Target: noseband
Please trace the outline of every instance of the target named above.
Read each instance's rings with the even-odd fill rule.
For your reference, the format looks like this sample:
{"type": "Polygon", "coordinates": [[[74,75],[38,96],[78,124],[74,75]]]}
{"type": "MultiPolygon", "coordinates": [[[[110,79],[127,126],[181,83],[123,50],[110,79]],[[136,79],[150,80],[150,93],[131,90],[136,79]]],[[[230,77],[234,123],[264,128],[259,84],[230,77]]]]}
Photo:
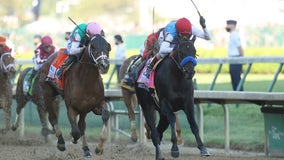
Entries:
{"type": "MultiPolygon", "coordinates": [[[[198,65],[197,64],[196,58],[190,55],[183,58],[181,56],[179,52],[179,46],[176,52],[175,50],[170,56],[171,58],[175,63],[178,68],[183,74],[184,75],[187,70],[185,67],[185,65],[189,62],[193,63],[194,66],[198,65]],[[177,58],[178,60],[175,59],[177,58]]],[[[191,71],[189,72],[194,72],[193,75],[195,72],[196,71],[191,71]]]]}
{"type": "Polygon", "coordinates": [[[11,63],[7,65],[5,65],[4,60],[4,56],[10,56],[12,55],[8,52],[7,52],[3,54],[2,53],[0,61],[1,69],[2,71],[7,72],[13,67],[15,66],[13,65],[15,64],[11,63]]]}

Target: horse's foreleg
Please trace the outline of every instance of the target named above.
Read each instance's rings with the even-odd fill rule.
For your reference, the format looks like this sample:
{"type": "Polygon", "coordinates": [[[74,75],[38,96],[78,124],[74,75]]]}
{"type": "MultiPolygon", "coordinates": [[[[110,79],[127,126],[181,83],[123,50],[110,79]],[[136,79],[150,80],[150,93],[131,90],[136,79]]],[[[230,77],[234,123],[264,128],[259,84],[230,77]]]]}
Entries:
{"type": "Polygon", "coordinates": [[[172,157],[179,157],[179,150],[177,145],[176,128],[175,129],[176,119],[175,115],[172,111],[171,108],[172,108],[171,104],[167,101],[166,100],[162,100],[161,103],[160,119],[159,123],[158,130],[161,135],[159,136],[162,136],[163,132],[168,126],[170,123],[171,131],[171,140],[172,144],[171,153],[172,157]]]}
{"type": "MultiPolygon", "coordinates": [[[[67,106],[67,113],[69,121],[71,125],[71,135],[73,138],[72,142],[75,144],[77,143],[77,141],[81,136],[81,134],[79,128],[77,124],[77,118],[78,114],[71,106],[67,106]]],[[[81,120],[81,117],[80,118],[81,120]]]]}
{"type": "Polygon", "coordinates": [[[196,141],[198,145],[199,151],[200,149],[200,154],[203,156],[209,156],[210,154],[207,150],[202,141],[200,137],[199,132],[198,126],[195,119],[194,110],[194,104],[192,104],[190,108],[187,110],[185,110],[186,116],[192,132],[194,134],[196,141]]]}
{"type": "Polygon", "coordinates": [[[103,147],[105,142],[107,138],[107,125],[110,115],[110,113],[106,107],[105,105],[102,110],[102,115],[101,113],[103,124],[103,126],[100,137],[100,142],[96,148],[95,153],[99,155],[101,155],[103,152],[103,147]]]}
{"type": "Polygon", "coordinates": [[[176,132],[177,140],[177,144],[179,144],[179,145],[183,143],[181,132],[181,129],[178,116],[178,112],[174,112],[176,119],[176,132]]]}
{"type": "Polygon", "coordinates": [[[16,131],[19,126],[20,116],[21,112],[25,105],[27,101],[23,99],[23,101],[17,101],[16,115],[14,124],[12,124],[11,129],[14,131],[16,131]]]}
{"type": "Polygon", "coordinates": [[[78,125],[80,132],[80,133],[82,137],[82,148],[84,152],[84,156],[88,158],[90,158],[92,155],[88,146],[85,134],[86,124],[85,120],[86,114],[80,114],[79,121],[78,120],[78,125]]]}
{"type": "Polygon", "coordinates": [[[10,127],[11,110],[11,104],[12,98],[11,100],[9,99],[5,96],[2,96],[4,97],[0,97],[2,98],[1,105],[3,108],[3,109],[5,116],[5,127],[2,131],[3,134],[8,133],[6,132],[10,129],[11,125],[10,127]]]}

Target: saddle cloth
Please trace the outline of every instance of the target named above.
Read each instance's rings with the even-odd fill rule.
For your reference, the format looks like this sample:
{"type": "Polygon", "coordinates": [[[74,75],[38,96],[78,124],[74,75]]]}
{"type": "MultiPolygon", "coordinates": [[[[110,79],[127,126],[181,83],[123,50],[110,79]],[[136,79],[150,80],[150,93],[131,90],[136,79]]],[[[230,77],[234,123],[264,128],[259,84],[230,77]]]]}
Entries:
{"type": "Polygon", "coordinates": [[[38,74],[34,74],[36,75],[32,78],[31,82],[29,82],[30,77],[33,69],[30,69],[26,74],[23,81],[23,86],[22,86],[23,88],[23,92],[25,95],[30,94],[28,95],[32,95],[32,90],[36,77],[37,79],[38,74]]]}
{"type": "Polygon", "coordinates": [[[149,78],[148,78],[144,75],[145,71],[146,73],[147,67],[151,61],[151,59],[148,59],[139,76],[137,80],[138,83],[142,83],[143,84],[149,88],[155,89],[154,82],[155,69],[157,66],[161,61],[161,59],[157,62],[153,68],[150,73],[149,78]]]}
{"type": "Polygon", "coordinates": [[[66,54],[67,50],[66,48],[61,48],[58,52],[56,57],[53,61],[51,65],[49,70],[48,77],[52,78],[56,84],[57,84],[59,88],[63,90],[64,82],[64,75],[63,73],[62,78],[60,81],[56,75],[56,73],[57,71],[64,62],[68,56],[68,54],[66,54]]]}

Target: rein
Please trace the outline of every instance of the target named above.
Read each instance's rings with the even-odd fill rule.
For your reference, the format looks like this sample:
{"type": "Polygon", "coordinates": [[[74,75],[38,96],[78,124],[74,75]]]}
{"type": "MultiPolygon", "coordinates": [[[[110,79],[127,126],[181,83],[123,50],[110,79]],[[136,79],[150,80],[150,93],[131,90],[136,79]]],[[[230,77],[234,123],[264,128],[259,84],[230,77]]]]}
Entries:
{"type": "Polygon", "coordinates": [[[5,65],[3,57],[6,56],[10,56],[12,55],[8,52],[7,52],[3,54],[2,53],[0,61],[1,67],[1,68],[4,72],[8,72],[9,69],[13,67],[15,66],[13,65],[15,64],[11,63],[7,65],[5,65]]]}

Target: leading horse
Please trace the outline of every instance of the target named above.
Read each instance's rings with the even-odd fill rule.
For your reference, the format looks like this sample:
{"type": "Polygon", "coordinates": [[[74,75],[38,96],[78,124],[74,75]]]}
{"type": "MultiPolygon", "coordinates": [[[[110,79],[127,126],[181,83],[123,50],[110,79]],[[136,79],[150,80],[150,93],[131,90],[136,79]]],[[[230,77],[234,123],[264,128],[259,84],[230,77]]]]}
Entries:
{"type": "MultiPolygon", "coordinates": [[[[101,133],[100,142],[95,151],[98,154],[102,154],[104,142],[106,141],[107,124],[110,114],[105,105],[104,88],[103,82],[101,77],[101,73],[106,73],[109,68],[109,60],[110,44],[100,35],[95,35],[90,41],[78,62],[73,64],[66,72],[63,79],[65,79],[64,88],[62,93],[67,109],[67,114],[71,127],[71,135],[73,138],[73,144],[77,143],[78,139],[82,136],[82,148],[86,157],[91,157],[91,153],[88,146],[85,135],[86,124],[85,120],[87,113],[92,112],[97,115],[101,115],[103,122],[103,128],[101,133]],[[78,122],[77,120],[77,116],[79,116],[78,122]]],[[[50,83],[46,82],[45,79],[48,73],[49,68],[56,55],[56,54],[50,56],[46,63],[43,65],[40,76],[40,83],[43,89],[44,99],[49,115],[49,120],[55,132],[56,137],[58,138],[57,147],[60,151],[65,151],[65,142],[58,124],[58,119],[57,108],[52,107],[55,97],[61,93],[50,83]]]]}
{"type": "Polygon", "coordinates": [[[12,92],[11,77],[13,77],[15,73],[14,60],[14,59],[9,52],[8,52],[0,55],[1,56],[0,59],[0,109],[2,108],[4,112],[5,118],[5,128],[3,129],[1,129],[1,133],[6,133],[10,128],[11,110],[12,100],[12,96],[13,98],[12,92]]]}
{"type": "MultiPolygon", "coordinates": [[[[39,80],[39,74],[36,74],[36,75],[33,81],[34,81],[30,89],[32,93],[30,96],[29,94],[24,92],[24,88],[25,86],[24,84],[27,78],[26,77],[26,76],[31,74],[30,73],[33,68],[32,67],[28,67],[23,70],[20,75],[17,83],[16,92],[15,98],[17,103],[16,114],[15,121],[13,125],[12,126],[12,131],[16,131],[19,125],[20,117],[19,119],[22,110],[25,106],[28,101],[32,101],[37,107],[38,112],[42,127],[41,133],[44,137],[46,143],[47,141],[48,135],[52,133],[52,131],[48,129],[47,114],[47,112],[44,103],[43,95],[43,91],[40,85],[39,80]]],[[[59,98],[58,101],[54,103],[59,103],[59,98]]]]}
{"type": "Polygon", "coordinates": [[[174,113],[179,110],[183,110],[186,115],[187,120],[190,126],[191,130],[194,135],[199,149],[202,156],[209,156],[209,153],[205,147],[200,137],[198,127],[195,119],[194,112],[194,102],[193,93],[194,95],[193,81],[192,79],[195,73],[194,69],[196,64],[196,49],[191,41],[185,41],[180,43],[175,52],[164,58],[155,70],[154,81],[158,102],[152,98],[152,94],[148,90],[143,87],[141,87],[141,83],[136,83],[135,88],[139,104],[141,105],[146,122],[150,128],[151,132],[151,138],[154,145],[156,149],[156,160],[164,160],[161,153],[160,146],[161,141],[163,137],[163,133],[168,127],[170,124],[171,132],[171,140],[172,144],[171,153],[172,157],[179,157],[179,152],[177,143],[177,139],[175,131],[175,123],[176,119],[174,113]],[[159,113],[160,118],[157,127],[156,127],[154,118],[153,114],[156,109],[159,113]]]}

